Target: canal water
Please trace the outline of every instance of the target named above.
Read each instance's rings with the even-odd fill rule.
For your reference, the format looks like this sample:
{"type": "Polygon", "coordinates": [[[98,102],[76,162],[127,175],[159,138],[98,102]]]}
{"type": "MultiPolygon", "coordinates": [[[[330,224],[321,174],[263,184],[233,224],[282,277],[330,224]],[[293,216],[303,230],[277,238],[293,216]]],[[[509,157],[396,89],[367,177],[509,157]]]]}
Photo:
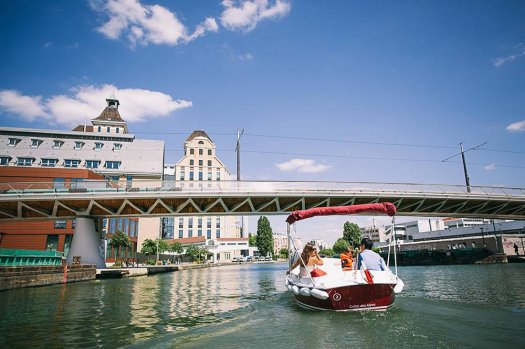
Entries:
{"type": "Polygon", "coordinates": [[[424,267],[399,267],[399,274],[405,283],[405,291],[397,297],[394,307],[385,312],[337,313],[304,310],[296,305],[291,294],[284,287],[285,264],[272,263],[228,266],[185,271],[119,280],[105,280],[0,292],[0,348],[209,348],[484,348],[525,347],[525,264],[436,266],[424,267]]]}

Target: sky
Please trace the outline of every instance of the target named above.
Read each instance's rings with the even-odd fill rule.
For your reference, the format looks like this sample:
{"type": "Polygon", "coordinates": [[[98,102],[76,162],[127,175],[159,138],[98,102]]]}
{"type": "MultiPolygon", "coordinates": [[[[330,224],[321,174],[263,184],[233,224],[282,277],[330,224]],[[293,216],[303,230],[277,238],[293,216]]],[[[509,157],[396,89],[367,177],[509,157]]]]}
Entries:
{"type": "MultiPolygon", "coordinates": [[[[463,170],[458,153],[463,142],[471,185],[525,187],[525,1],[423,1],[203,0],[118,0],[58,1],[0,0],[0,126],[69,130],[99,115],[105,106],[105,99],[114,93],[121,103],[119,110],[131,133],[140,138],[166,141],[166,163],[175,163],[182,157],[184,141],[193,130],[205,130],[216,144],[219,157],[234,175],[236,168],[235,142],[237,129],[245,129],[241,141],[241,177],[245,180],[278,180],[464,184],[463,170]]],[[[369,225],[373,217],[345,218],[337,217],[300,224],[307,238],[322,238],[333,243],[342,233],[342,225],[346,220],[369,225]]],[[[271,217],[273,232],[285,232],[284,216],[271,217]]],[[[255,230],[256,218],[250,218],[250,230],[255,230]]]]}

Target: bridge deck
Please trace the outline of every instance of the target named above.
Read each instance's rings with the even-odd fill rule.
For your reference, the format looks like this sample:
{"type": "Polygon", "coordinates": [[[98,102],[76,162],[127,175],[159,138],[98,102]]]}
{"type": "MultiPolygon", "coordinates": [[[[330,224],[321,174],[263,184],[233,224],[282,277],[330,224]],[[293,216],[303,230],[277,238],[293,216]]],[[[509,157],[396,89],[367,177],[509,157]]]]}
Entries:
{"type": "Polygon", "coordinates": [[[217,215],[254,215],[287,214],[294,210],[322,207],[390,201],[396,205],[399,215],[415,216],[480,217],[510,219],[525,219],[525,189],[500,187],[471,187],[469,193],[465,186],[397,183],[316,182],[242,181],[182,181],[178,182],[135,181],[130,185],[106,181],[84,181],[57,188],[51,183],[0,183],[0,219],[65,219],[80,216],[101,217],[122,216],[217,215]]]}

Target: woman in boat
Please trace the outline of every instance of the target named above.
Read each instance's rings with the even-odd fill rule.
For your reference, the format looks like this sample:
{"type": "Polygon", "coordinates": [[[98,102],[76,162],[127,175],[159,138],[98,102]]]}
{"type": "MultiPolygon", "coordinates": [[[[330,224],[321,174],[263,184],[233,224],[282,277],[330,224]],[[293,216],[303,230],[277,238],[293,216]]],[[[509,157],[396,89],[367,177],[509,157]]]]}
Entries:
{"type": "Polygon", "coordinates": [[[344,252],[340,254],[341,264],[343,271],[353,270],[353,259],[352,246],[348,246],[344,252]]]}
{"type": "Polygon", "coordinates": [[[291,270],[295,269],[296,267],[300,265],[300,270],[299,277],[309,277],[312,270],[318,265],[323,265],[324,263],[317,251],[314,245],[310,243],[307,243],[304,248],[301,254],[301,258],[297,259],[292,265],[291,270]],[[305,264],[307,265],[303,265],[303,261],[305,264]]]}

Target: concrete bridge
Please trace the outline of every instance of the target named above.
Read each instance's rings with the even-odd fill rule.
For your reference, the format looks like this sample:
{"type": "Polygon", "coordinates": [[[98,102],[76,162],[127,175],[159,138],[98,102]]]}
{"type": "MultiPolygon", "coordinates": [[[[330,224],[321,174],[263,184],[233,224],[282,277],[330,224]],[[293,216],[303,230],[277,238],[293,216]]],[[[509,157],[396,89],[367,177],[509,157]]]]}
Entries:
{"type": "Polygon", "coordinates": [[[168,182],[154,181],[135,181],[131,184],[105,181],[84,181],[71,183],[58,188],[51,183],[0,183],[0,220],[14,220],[70,219],[78,217],[119,217],[211,215],[262,215],[287,214],[293,211],[315,207],[324,207],[389,201],[396,205],[399,216],[498,218],[503,219],[525,219],[525,188],[517,188],[472,186],[469,193],[465,186],[453,185],[398,183],[261,181],[172,181],[168,182]]]}
{"type": "Polygon", "coordinates": [[[463,186],[428,184],[335,182],[233,181],[172,181],[168,182],[152,181],[134,181],[130,183],[118,183],[107,181],[85,181],[69,183],[57,187],[50,183],[0,183],[0,221],[17,220],[76,219],[75,231],[68,259],[70,265],[73,256],[80,256],[83,263],[96,264],[98,268],[105,268],[104,259],[100,253],[100,235],[96,232],[94,218],[121,216],[136,217],[200,215],[261,215],[284,214],[303,209],[389,201],[395,203],[399,215],[416,216],[469,217],[511,219],[525,219],[525,189],[500,187],[470,187],[470,192],[463,186]]]}

